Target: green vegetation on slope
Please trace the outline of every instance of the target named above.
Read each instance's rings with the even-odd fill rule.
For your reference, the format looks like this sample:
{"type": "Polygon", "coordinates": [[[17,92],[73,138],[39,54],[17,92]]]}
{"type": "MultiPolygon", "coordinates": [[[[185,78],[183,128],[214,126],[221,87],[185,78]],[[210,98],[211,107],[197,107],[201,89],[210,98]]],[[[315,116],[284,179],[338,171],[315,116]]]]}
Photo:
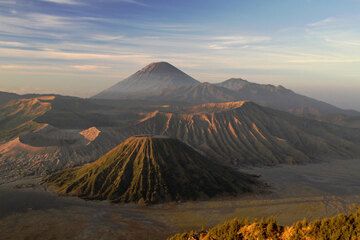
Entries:
{"type": "Polygon", "coordinates": [[[297,222],[290,226],[284,226],[280,225],[273,219],[257,220],[253,221],[236,219],[231,220],[207,230],[197,231],[193,231],[186,233],[178,234],[169,238],[169,240],[187,240],[191,239],[196,240],[265,240],[273,240],[277,239],[282,240],[341,240],[354,240],[360,238],[360,207],[347,215],[341,214],[330,218],[326,218],[310,222],[305,220],[297,222]]]}
{"type": "Polygon", "coordinates": [[[75,195],[87,199],[109,200],[115,202],[125,202],[156,203],[168,201],[193,200],[211,197],[218,195],[234,195],[252,191],[260,185],[254,176],[240,173],[229,168],[218,164],[214,161],[205,157],[191,147],[177,140],[164,137],[137,136],[129,138],[99,159],[92,163],[79,167],[65,170],[49,177],[45,181],[61,194],[75,195]]]}

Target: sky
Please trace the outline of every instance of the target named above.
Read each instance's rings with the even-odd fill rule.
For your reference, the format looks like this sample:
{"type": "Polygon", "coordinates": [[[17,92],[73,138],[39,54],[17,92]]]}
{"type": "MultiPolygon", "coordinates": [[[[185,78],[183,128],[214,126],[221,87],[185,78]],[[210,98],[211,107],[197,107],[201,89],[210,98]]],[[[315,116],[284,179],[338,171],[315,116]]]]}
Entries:
{"type": "Polygon", "coordinates": [[[240,77],[259,83],[280,84],[297,92],[346,108],[360,109],[360,0],[180,0],[0,0],[0,90],[21,93],[57,93],[84,97],[88,97],[118,82],[151,62],[160,61],[167,61],[199,80],[205,82],[219,82],[232,77],[240,77]]]}

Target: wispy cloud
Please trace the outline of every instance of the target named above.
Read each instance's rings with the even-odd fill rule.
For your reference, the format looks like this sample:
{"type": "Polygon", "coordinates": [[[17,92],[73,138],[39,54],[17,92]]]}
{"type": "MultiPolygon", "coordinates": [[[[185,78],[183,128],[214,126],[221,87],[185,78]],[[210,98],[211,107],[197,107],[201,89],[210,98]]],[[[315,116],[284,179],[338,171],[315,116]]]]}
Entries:
{"type": "Polygon", "coordinates": [[[14,41],[0,41],[0,47],[23,47],[27,45],[25,44],[20,42],[14,41]]]}
{"type": "Polygon", "coordinates": [[[205,78],[219,78],[237,69],[249,69],[259,72],[281,71],[285,72],[300,71],[320,71],[324,74],[341,75],[345,65],[354,71],[359,65],[359,60],[360,32],[356,25],[357,21],[349,16],[333,16],[301,26],[286,26],[287,31],[247,29],[237,26],[227,26],[217,30],[210,24],[191,19],[171,21],[172,17],[157,18],[152,15],[146,16],[141,15],[151,8],[136,7],[146,5],[150,1],[130,0],[28,0],[15,0],[28,8],[18,8],[14,1],[0,0],[0,4],[8,3],[5,8],[0,9],[0,76],[14,76],[20,72],[25,76],[43,76],[44,79],[52,73],[51,77],[86,75],[94,79],[117,76],[123,76],[150,62],[162,60],[171,62],[178,66],[205,78]],[[103,4],[110,4],[117,6],[126,5],[125,9],[132,7],[137,11],[121,14],[112,9],[107,15],[94,11],[102,8],[103,4]],[[38,4],[45,1],[52,4],[38,4]],[[29,10],[41,5],[41,8],[29,10]],[[91,5],[95,3],[96,9],[91,5]]]}
{"type": "Polygon", "coordinates": [[[105,41],[103,42],[111,41],[120,40],[125,38],[125,36],[123,35],[118,35],[102,34],[95,34],[97,35],[92,35],[90,38],[90,39],[98,41],[105,41]]]}
{"type": "Polygon", "coordinates": [[[114,1],[121,2],[130,4],[134,4],[140,6],[148,6],[148,5],[140,1],[134,0],[116,0],[114,1]]]}
{"type": "Polygon", "coordinates": [[[230,48],[243,47],[248,47],[248,45],[261,43],[266,42],[271,40],[271,37],[267,36],[219,36],[217,37],[213,37],[212,41],[214,42],[208,45],[209,50],[210,49],[221,50],[230,48]]]}
{"type": "Polygon", "coordinates": [[[67,32],[68,31],[75,28],[73,19],[65,17],[50,15],[46,14],[32,13],[27,14],[1,15],[0,16],[0,33],[7,34],[11,34],[19,36],[19,37],[24,36],[36,37],[38,34],[52,36],[56,36],[53,34],[57,31],[67,32]]]}
{"type": "Polygon", "coordinates": [[[110,67],[95,65],[73,65],[72,68],[73,68],[80,71],[94,71],[102,69],[109,69],[110,67]]]}
{"type": "Polygon", "coordinates": [[[16,4],[16,1],[14,0],[0,0],[0,4],[16,4]]]}
{"type": "Polygon", "coordinates": [[[42,0],[40,1],[54,3],[58,4],[62,4],[75,5],[83,4],[84,3],[78,0],[42,0]]]}
{"type": "Polygon", "coordinates": [[[63,51],[58,49],[46,49],[36,50],[14,49],[8,49],[0,48],[0,53],[1,57],[13,58],[17,57],[28,60],[32,59],[34,60],[38,59],[59,60],[93,60],[91,61],[99,60],[106,61],[104,60],[113,61],[118,61],[139,62],[143,63],[146,62],[151,61],[151,56],[147,54],[133,53],[111,53],[111,54],[87,52],[63,51]]]}
{"type": "Polygon", "coordinates": [[[347,46],[360,47],[360,36],[357,38],[348,38],[340,40],[335,39],[331,38],[327,38],[323,39],[327,42],[331,44],[336,44],[334,45],[345,47],[347,46]]]}
{"type": "Polygon", "coordinates": [[[63,72],[63,68],[59,66],[47,65],[34,65],[16,64],[0,64],[0,69],[4,70],[17,71],[35,71],[42,70],[51,71],[55,70],[59,71],[62,70],[63,72]]]}
{"type": "MultiPolygon", "coordinates": [[[[90,2],[87,0],[0,0],[0,4],[14,4],[12,5],[23,2],[21,1],[28,2],[32,1],[35,2],[44,2],[57,4],[62,5],[86,5],[90,2]]],[[[148,6],[147,4],[142,1],[134,0],[111,0],[108,2],[114,2],[127,4],[131,4],[139,6],[148,6]]],[[[100,0],[95,0],[93,1],[101,3],[104,1],[100,0]]]]}
{"type": "MultiPolygon", "coordinates": [[[[57,4],[74,5],[83,5],[87,4],[88,1],[84,0],[40,0],[38,1],[53,3],[57,4]]],[[[114,2],[129,4],[131,4],[141,6],[148,6],[148,5],[140,1],[134,0],[111,0],[114,2]]],[[[100,0],[98,0],[98,2],[103,2],[100,0]]]]}
{"type": "Polygon", "coordinates": [[[338,21],[338,19],[334,17],[329,17],[324,19],[323,19],[319,21],[308,24],[308,27],[323,27],[327,26],[332,25],[338,21]]]}

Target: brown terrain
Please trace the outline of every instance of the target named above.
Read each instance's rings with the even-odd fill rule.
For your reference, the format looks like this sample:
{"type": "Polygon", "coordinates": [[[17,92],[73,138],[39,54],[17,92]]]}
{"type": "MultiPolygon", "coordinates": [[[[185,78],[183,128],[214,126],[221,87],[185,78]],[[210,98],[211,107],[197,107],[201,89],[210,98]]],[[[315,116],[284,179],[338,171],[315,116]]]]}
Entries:
{"type": "Polygon", "coordinates": [[[352,204],[360,203],[359,177],[360,139],[359,112],[344,109],[301,95],[281,86],[257,84],[241,79],[230,79],[219,84],[202,83],[166,62],[150,64],[124,80],[88,99],[55,95],[22,95],[0,92],[0,239],[164,239],[176,233],[210,227],[229,218],[242,216],[252,218],[275,216],[283,223],[290,224],[305,217],[312,219],[350,210],[352,204]],[[56,195],[77,196],[83,199],[56,195]]]}

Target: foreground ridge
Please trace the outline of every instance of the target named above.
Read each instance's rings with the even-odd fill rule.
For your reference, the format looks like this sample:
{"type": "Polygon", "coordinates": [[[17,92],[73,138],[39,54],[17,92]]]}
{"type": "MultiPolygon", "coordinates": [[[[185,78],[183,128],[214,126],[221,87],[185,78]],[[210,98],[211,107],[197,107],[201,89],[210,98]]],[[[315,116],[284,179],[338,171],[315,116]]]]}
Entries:
{"type": "Polygon", "coordinates": [[[186,233],[178,234],[167,239],[170,240],[199,240],[222,239],[242,239],[246,240],[255,239],[264,239],[273,240],[277,239],[288,240],[298,239],[296,240],[339,239],[359,239],[360,235],[360,209],[358,208],[346,215],[342,214],[332,217],[309,222],[306,220],[300,221],[290,226],[284,226],[279,224],[273,219],[260,220],[250,221],[246,219],[241,220],[237,218],[216,226],[207,230],[199,231],[193,231],[186,233]]]}

